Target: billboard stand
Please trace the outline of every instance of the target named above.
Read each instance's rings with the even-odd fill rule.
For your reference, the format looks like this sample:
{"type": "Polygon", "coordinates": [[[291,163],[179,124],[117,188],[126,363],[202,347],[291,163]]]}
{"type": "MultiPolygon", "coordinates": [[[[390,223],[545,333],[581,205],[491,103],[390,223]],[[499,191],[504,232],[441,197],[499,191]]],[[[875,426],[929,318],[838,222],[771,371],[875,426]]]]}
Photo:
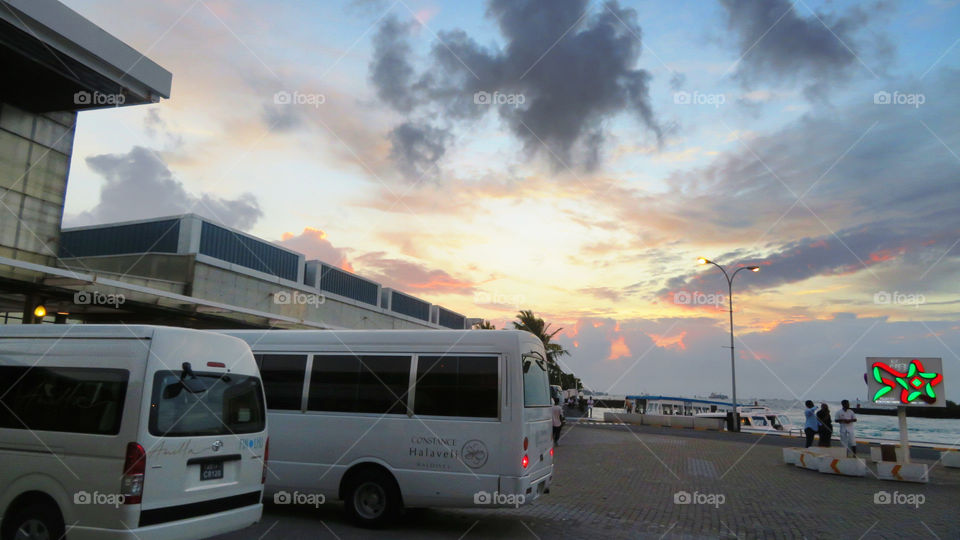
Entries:
{"type": "Polygon", "coordinates": [[[900,444],[902,451],[902,459],[903,463],[908,464],[910,463],[910,453],[907,426],[907,417],[906,413],[907,407],[902,406],[898,408],[899,431],[900,439],[900,444]]]}
{"type": "Polygon", "coordinates": [[[946,407],[942,358],[936,357],[866,357],[867,372],[864,376],[868,392],[867,398],[872,404],[882,406],[896,406],[899,426],[900,446],[903,457],[896,462],[906,465],[911,463],[910,457],[906,411],[908,407],[946,407]]]}

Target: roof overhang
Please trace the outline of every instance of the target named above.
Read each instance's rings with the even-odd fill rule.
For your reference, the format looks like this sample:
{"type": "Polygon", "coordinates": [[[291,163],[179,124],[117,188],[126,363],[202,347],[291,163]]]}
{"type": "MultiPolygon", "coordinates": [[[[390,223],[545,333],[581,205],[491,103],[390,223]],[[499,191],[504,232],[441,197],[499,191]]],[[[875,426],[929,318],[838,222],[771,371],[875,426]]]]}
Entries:
{"type": "Polygon", "coordinates": [[[173,74],[56,0],[0,0],[0,62],[5,72],[0,79],[0,99],[33,112],[79,110],[158,102],[162,98],[169,98],[173,74]]]}

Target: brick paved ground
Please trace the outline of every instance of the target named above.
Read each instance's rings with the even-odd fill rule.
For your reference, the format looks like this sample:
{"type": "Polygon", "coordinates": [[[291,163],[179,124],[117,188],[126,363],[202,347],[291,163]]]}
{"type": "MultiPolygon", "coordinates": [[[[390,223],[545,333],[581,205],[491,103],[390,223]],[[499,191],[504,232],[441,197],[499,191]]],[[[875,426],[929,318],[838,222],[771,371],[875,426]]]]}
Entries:
{"type": "Polygon", "coordinates": [[[881,481],[870,476],[863,478],[832,477],[782,464],[781,447],[786,441],[743,434],[721,434],[643,427],[576,426],[566,432],[557,451],[557,464],[552,493],[520,509],[489,510],[431,509],[411,511],[395,528],[377,533],[354,528],[346,522],[340,504],[330,503],[315,511],[268,505],[262,522],[254,528],[222,536],[222,540],[261,537],[265,540],[287,538],[634,538],[960,538],[960,520],[957,515],[960,497],[960,470],[935,467],[928,485],[881,481]],[[925,501],[918,507],[901,504],[883,505],[873,503],[878,491],[904,496],[922,495],[925,501]],[[675,493],[683,491],[704,501],[723,504],[674,504],[675,493]]]}

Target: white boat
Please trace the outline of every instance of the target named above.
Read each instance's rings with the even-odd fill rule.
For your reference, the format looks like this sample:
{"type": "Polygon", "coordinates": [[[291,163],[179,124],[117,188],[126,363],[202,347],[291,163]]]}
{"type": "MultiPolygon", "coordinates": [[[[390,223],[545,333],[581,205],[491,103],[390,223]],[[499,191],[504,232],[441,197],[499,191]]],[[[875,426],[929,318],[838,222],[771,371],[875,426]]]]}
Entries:
{"type": "Polygon", "coordinates": [[[772,411],[769,407],[758,405],[740,406],[737,409],[740,414],[741,430],[751,432],[773,432],[782,433],[787,435],[798,434],[802,434],[802,428],[791,423],[790,419],[786,415],[772,411]]]}
{"type": "MultiPolygon", "coordinates": [[[[625,397],[636,404],[636,411],[648,414],[663,415],[697,416],[702,417],[725,418],[732,409],[732,403],[703,399],[672,396],[634,395],[625,397]]],[[[789,435],[801,435],[803,431],[801,427],[792,424],[786,415],[772,411],[769,407],[758,405],[737,405],[737,410],[740,415],[741,431],[789,435]]]]}

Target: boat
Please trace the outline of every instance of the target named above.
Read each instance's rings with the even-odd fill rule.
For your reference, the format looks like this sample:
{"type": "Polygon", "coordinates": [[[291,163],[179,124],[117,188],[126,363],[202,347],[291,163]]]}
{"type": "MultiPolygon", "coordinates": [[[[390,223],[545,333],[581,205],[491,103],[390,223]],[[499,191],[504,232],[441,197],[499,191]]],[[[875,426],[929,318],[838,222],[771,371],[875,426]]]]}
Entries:
{"type": "Polygon", "coordinates": [[[731,403],[705,399],[655,395],[627,395],[626,400],[633,400],[636,405],[636,412],[659,415],[702,416],[718,416],[725,417],[727,412],[731,410],[731,403]]]}
{"type": "MultiPolygon", "coordinates": [[[[705,399],[655,395],[630,395],[625,398],[636,403],[636,411],[646,414],[663,415],[697,416],[711,418],[726,418],[733,407],[731,403],[705,399]]],[[[799,435],[803,432],[802,428],[793,424],[785,414],[775,412],[768,407],[757,404],[753,405],[738,404],[736,409],[740,416],[741,431],[789,435],[799,435]]]]}
{"type": "Polygon", "coordinates": [[[794,425],[786,415],[774,412],[768,407],[760,405],[754,405],[750,406],[740,406],[737,408],[740,415],[741,431],[782,433],[787,435],[802,434],[802,427],[794,425]]]}

